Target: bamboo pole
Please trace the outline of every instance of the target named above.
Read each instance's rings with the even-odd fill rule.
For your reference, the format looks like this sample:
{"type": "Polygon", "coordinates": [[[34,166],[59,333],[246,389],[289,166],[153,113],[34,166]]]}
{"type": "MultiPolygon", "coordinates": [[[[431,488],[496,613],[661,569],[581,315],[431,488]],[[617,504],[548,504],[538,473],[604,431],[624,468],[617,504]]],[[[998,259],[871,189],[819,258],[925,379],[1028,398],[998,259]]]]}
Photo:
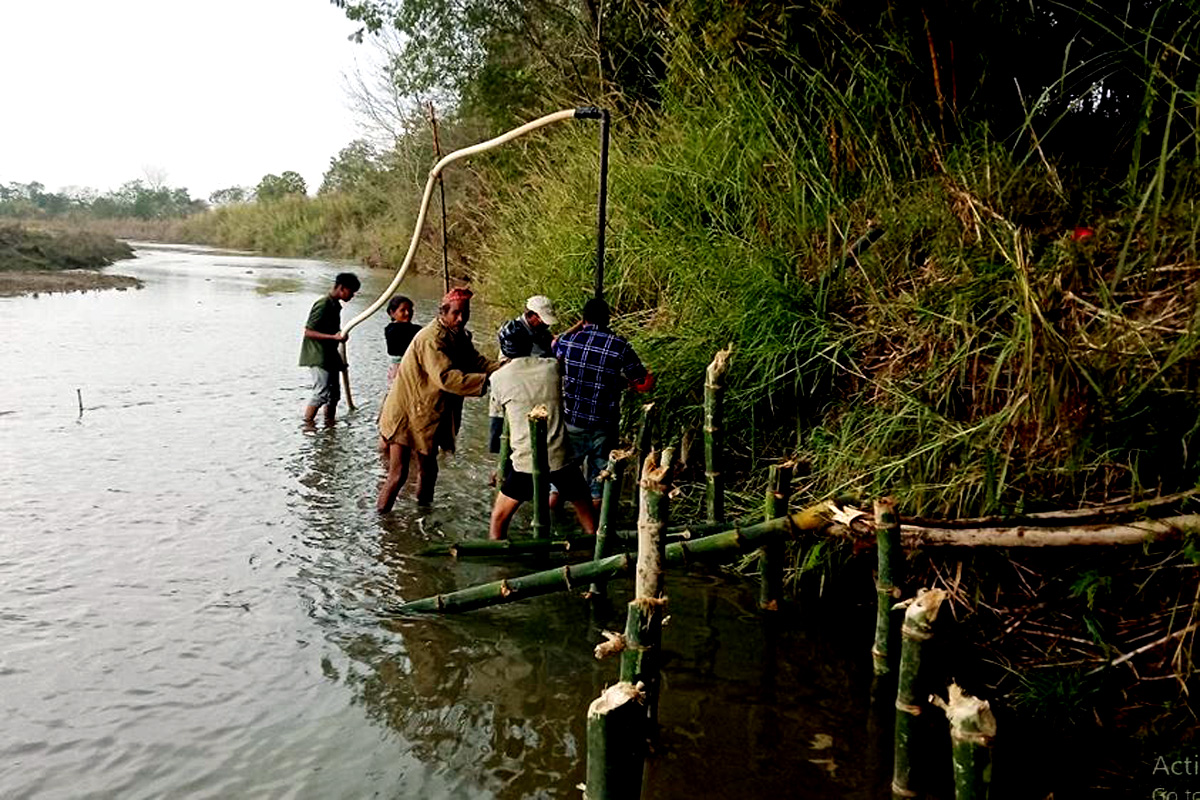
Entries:
{"type": "Polygon", "coordinates": [[[551,522],[549,504],[549,472],[547,434],[548,410],[544,405],[538,405],[528,415],[533,454],[532,481],[533,486],[534,514],[532,529],[534,538],[549,539],[551,534],[551,522]]]}
{"type": "Polygon", "coordinates": [[[352,396],[349,375],[348,358],[345,340],[343,340],[338,346],[340,356],[343,363],[343,368],[341,372],[341,377],[344,390],[344,394],[347,404],[348,410],[352,411],[356,409],[352,396]]]}
{"type": "Polygon", "coordinates": [[[992,776],[992,744],[997,728],[995,718],[987,702],[966,694],[957,684],[950,684],[948,691],[948,702],[935,695],[929,697],[930,702],[944,711],[950,724],[956,800],[988,800],[992,776]]]}
{"type": "MultiPolygon", "coordinates": [[[[437,177],[440,196],[443,268],[445,293],[450,290],[450,279],[448,263],[448,247],[447,212],[445,199],[444,178],[440,172],[437,177]]],[[[432,131],[432,141],[436,164],[442,157],[436,114],[433,103],[429,100],[428,107],[432,131]]]]}
{"type": "Polygon", "coordinates": [[[901,543],[900,526],[893,498],[885,497],[876,501],[874,506],[878,564],[876,581],[877,613],[875,638],[872,650],[874,673],[879,676],[891,672],[892,666],[889,657],[893,640],[892,627],[893,605],[900,599],[903,579],[903,549],[901,543]]]}
{"type": "Polygon", "coordinates": [[[587,716],[587,755],[585,800],[636,800],[641,794],[644,751],[643,747],[645,718],[644,695],[640,688],[627,682],[621,682],[609,687],[589,706],[587,716]]]}
{"type": "Polygon", "coordinates": [[[641,476],[639,470],[653,449],[653,443],[657,418],[657,408],[655,403],[651,402],[643,405],[636,443],[634,484],[634,509],[640,508],[641,489],[638,483],[641,476]]]}
{"type": "MultiPolygon", "coordinates": [[[[777,611],[782,600],[784,561],[785,556],[783,542],[777,539],[763,547],[760,562],[760,585],[759,608],[766,611],[777,611]]],[[[768,520],[784,516],[788,513],[788,505],[790,497],[793,462],[770,466],[764,508],[764,519],[768,520]]]]}
{"type": "MultiPolygon", "coordinates": [[[[604,481],[599,519],[595,539],[593,560],[599,561],[606,557],[610,548],[609,538],[613,521],[618,509],[625,466],[631,454],[628,450],[613,450],[610,454],[606,474],[602,476],[604,481]]],[[[589,592],[595,596],[603,591],[604,585],[602,581],[592,582],[589,592]]]]}
{"type": "MultiPolygon", "coordinates": [[[[628,553],[621,553],[601,560],[568,565],[527,575],[474,586],[450,593],[423,598],[386,609],[395,614],[420,613],[454,613],[503,604],[549,593],[577,588],[592,580],[630,574],[634,571],[636,559],[628,553]]],[[[666,565],[686,565],[695,561],[728,560],[757,549],[771,537],[784,535],[797,530],[812,530],[818,516],[808,511],[743,528],[736,528],[699,539],[673,543],[664,548],[666,565]]]]}
{"type": "Polygon", "coordinates": [[[465,540],[444,545],[438,545],[421,550],[416,554],[423,557],[438,556],[449,556],[455,558],[503,558],[560,553],[593,553],[595,542],[593,536],[576,536],[562,539],[543,539],[465,540]]]}
{"type": "Polygon", "coordinates": [[[920,590],[917,597],[907,602],[902,629],[902,643],[896,703],[895,743],[892,791],[894,798],[908,798],[918,796],[924,778],[919,769],[912,768],[921,715],[926,708],[929,692],[924,685],[927,681],[928,666],[922,660],[925,643],[931,638],[938,611],[947,594],[942,589],[920,590]]]}
{"type": "Polygon", "coordinates": [[[621,680],[633,683],[642,683],[647,695],[646,704],[650,720],[656,720],[660,685],[661,631],[666,602],[663,596],[665,551],[664,533],[669,517],[670,451],[665,451],[659,464],[659,454],[652,452],[641,466],[641,498],[638,523],[638,559],[635,580],[634,598],[628,605],[625,635],[625,649],[621,655],[621,680]]]}
{"type": "Polygon", "coordinates": [[[511,468],[511,429],[506,413],[503,418],[500,446],[497,461],[497,471],[496,488],[498,492],[511,468]]]}
{"type": "Polygon", "coordinates": [[[704,430],[707,520],[711,523],[724,521],[724,486],[719,466],[723,459],[723,380],[727,370],[732,345],[718,352],[707,368],[704,389],[704,430]]]}

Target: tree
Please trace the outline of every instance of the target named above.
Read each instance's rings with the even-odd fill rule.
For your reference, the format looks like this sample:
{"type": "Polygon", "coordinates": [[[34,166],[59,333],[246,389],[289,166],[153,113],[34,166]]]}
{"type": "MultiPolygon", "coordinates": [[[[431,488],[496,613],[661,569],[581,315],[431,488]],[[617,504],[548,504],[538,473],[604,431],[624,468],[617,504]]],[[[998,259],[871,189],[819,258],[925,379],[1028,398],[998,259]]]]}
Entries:
{"type": "Polygon", "coordinates": [[[234,186],[217,190],[209,194],[209,203],[215,206],[219,206],[247,202],[249,192],[246,188],[238,186],[234,186]]]}
{"type": "Polygon", "coordinates": [[[278,200],[288,195],[305,195],[307,191],[306,183],[299,174],[290,170],[278,175],[271,173],[264,176],[259,183],[256,189],[256,196],[259,202],[269,202],[278,200]]]}
{"type": "Polygon", "coordinates": [[[337,156],[331,159],[330,166],[324,175],[319,194],[351,191],[360,186],[378,173],[379,169],[376,162],[376,154],[372,146],[364,140],[359,139],[352,142],[340,151],[337,156]]]}

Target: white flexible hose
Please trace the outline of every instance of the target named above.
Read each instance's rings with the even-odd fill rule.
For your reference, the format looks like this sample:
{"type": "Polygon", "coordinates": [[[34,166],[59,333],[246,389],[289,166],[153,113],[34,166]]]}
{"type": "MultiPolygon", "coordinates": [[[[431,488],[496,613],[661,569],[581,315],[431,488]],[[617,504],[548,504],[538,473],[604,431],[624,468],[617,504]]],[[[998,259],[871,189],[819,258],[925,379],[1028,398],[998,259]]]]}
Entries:
{"type": "Polygon", "coordinates": [[[415,225],[412,240],[404,261],[391,283],[373,303],[348,322],[341,332],[346,334],[382,307],[394,293],[403,279],[417,249],[427,210],[436,179],[444,167],[457,160],[491,149],[539,128],[559,121],[576,118],[576,109],[569,109],[547,115],[484,142],[457,150],[445,156],[435,164],[429,174],[422,201],[415,225]]]}

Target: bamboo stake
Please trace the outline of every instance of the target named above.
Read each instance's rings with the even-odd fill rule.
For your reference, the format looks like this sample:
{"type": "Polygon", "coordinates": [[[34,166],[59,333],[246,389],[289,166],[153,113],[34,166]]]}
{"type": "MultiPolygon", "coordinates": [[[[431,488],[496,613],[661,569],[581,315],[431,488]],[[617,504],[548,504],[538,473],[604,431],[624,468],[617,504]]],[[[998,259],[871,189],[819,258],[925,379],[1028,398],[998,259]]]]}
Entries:
{"type": "MultiPolygon", "coordinates": [[[[619,504],[620,495],[625,466],[631,454],[628,450],[613,450],[610,454],[606,475],[602,476],[604,481],[599,519],[594,544],[594,561],[600,561],[608,554],[609,544],[609,534],[612,527],[612,522],[619,504]]],[[[590,586],[589,592],[597,596],[604,588],[603,582],[597,581],[590,586]]]]}
{"type": "Polygon", "coordinates": [[[506,413],[503,418],[502,431],[497,462],[497,471],[496,488],[498,493],[511,468],[511,429],[506,413]]]}
{"type": "Polygon", "coordinates": [[[641,796],[643,765],[644,695],[640,688],[627,682],[621,682],[607,688],[587,709],[587,761],[584,800],[633,800],[641,796]]]}
{"type": "Polygon", "coordinates": [[[888,675],[892,667],[889,657],[892,640],[892,610],[895,603],[900,598],[904,555],[901,543],[900,526],[893,498],[885,497],[875,502],[875,525],[878,563],[876,583],[877,605],[876,631],[872,652],[875,675],[888,675]]]}
{"type": "Polygon", "coordinates": [[[987,702],[968,695],[956,684],[950,684],[948,691],[949,701],[944,701],[935,695],[930,696],[929,701],[944,711],[950,724],[956,800],[988,800],[992,775],[992,743],[996,733],[996,721],[987,702]]]}
{"type": "Polygon", "coordinates": [[[638,525],[638,554],[634,598],[628,605],[624,650],[621,655],[621,680],[641,684],[646,690],[648,715],[652,723],[656,718],[660,685],[661,631],[666,602],[663,596],[665,547],[663,535],[669,516],[670,450],[662,454],[660,463],[658,454],[653,452],[642,464],[640,485],[641,491],[638,525]]]}
{"type": "MultiPolygon", "coordinates": [[[[447,212],[445,199],[444,178],[440,172],[437,177],[440,196],[440,201],[442,224],[441,228],[442,234],[442,249],[445,293],[450,291],[450,278],[448,264],[448,249],[447,212]]],[[[428,107],[432,131],[433,149],[435,157],[435,163],[440,162],[442,156],[436,115],[433,103],[429,100],[428,107]]]]}
{"type": "MultiPolygon", "coordinates": [[[[760,585],[759,608],[766,611],[777,611],[782,600],[784,560],[784,548],[781,540],[776,540],[763,547],[760,562],[760,585]]],[[[764,518],[768,520],[787,515],[790,495],[793,463],[789,461],[782,464],[770,466],[764,508],[764,518]]]]}
{"type": "Polygon", "coordinates": [[[534,500],[534,518],[532,529],[534,538],[549,539],[551,534],[551,524],[549,504],[549,471],[547,438],[548,410],[544,405],[538,405],[528,415],[533,453],[532,479],[534,500]]]}
{"type": "Polygon", "coordinates": [[[723,458],[723,379],[728,368],[732,345],[718,352],[707,368],[704,390],[704,429],[707,520],[711,523],[724,521],[724,485],[718,468],[723,458]]]}
{"type": "Polygon", "coordinates": [[[343,368],[341,372],[341,377],[344,389],[344,393],[347,404],[348,410],[352,411],[356,409],[352,396],[349,375],[348,358],[345,340],[338,344],[339,353],[343,363],[343,368]]]}
{"type": "MultiPolygon", "coordinates": [[[[583,586],[587,581],[632,573],[637,560],[629,554],[622,553],[597,561],[590,561],[466,588],[455,592],[423,598],[388,608],[393,614],[462,612],[522,600],[527,598],[583,586]]],[[[815,529],[816,514],[808,511],[744,528],[736,528],[696,540],[673,543],[664,548],[666,565],[686,565],[695,561],[728,560],[756,549],[771,537],[784,535],[794,531],[815,529]]]]}
{"type": "MultiPolygon", "coordinates": [[[[642,405],[642,416],[640,421],[637,441],[636,462],[638,471],[652,451],[653,447],[654,430],[657,418],[656,406],[654,402],[642,405]]],[[[633,476],[635,481],[634,496],[634,509],[640,508],[641,489],[637,482],[642,476],[638,473],[633,476]]]]}
{"type": "Polygon", "coordinates": [[[892,789],[894,798],[916,797],[923,778],[919,769],[913,770],[913,759],[920,720],[929,693],[923,685],[927,680],[927,666],[923,668],[922,659],[924,645],[933,635],[932,627],[946,594],[942,589],[920,590],[916,598],[907,601],[902,632],[902,645],[896,704],[894,767],[892,789]]]}

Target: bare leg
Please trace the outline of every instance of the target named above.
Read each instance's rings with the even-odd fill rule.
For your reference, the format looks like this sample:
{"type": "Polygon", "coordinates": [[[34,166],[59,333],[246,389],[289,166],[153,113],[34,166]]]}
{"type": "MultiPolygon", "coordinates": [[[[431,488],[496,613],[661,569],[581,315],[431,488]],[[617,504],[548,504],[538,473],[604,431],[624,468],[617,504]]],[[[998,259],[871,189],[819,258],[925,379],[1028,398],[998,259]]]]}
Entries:
{"type": "Polygon", "coordinates": [[[305,425],[311,426],[315,424],[315,420],[318,409],[318,406],[306,405],[304,412],[304,421],[305,425]]]}
{"type": "Polygon", "coordinates": [[[585,535],[595,535],[597,526],[597,520],[596,511],[590,499],[580,499],[571,501],[576,513],[576,516],[585,535]]]}
{"type": "Polygon", "coordinates": [[[506,539],[509,525],[513,515],[522,502],[511,498],[499,492],[496,496],[491,514],[489,533],[489,540],[499,540],[506,539]]]}
{"type": "Polygon", "coordinates": [[[388,449],[388,473],[381,487],[377,501],[377,512],[382,513],[390,512],[401,489],[407,481],[411,448],[395,443],[390,443],[388,449]]]}
{"type": "Polygon", "coordinates": [[[432,506],[434,491],[439,469],[436,446],[432,454],[417,453],[418,479],[417,504],[423,506],[432,506]]]}

